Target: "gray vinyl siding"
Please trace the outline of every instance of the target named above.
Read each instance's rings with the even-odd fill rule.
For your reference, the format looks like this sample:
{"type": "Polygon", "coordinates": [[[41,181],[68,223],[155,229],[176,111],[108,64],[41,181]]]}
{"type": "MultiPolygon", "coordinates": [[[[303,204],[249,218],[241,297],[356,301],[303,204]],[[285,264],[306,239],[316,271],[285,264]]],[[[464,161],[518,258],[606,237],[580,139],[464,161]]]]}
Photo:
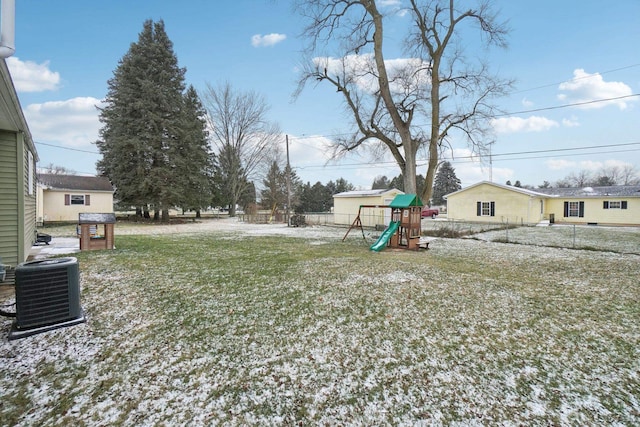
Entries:
{"type": "Polygon", "coordinates": [[[20,217],[18,213],[22,211],[19,207],[18,184],[19,175],[17,157],[18,153],[17,134],[12,132],[0,131],[0,256],[4,264],[14,266],[23,261],[20,257],[19,242],[20,217]]]}

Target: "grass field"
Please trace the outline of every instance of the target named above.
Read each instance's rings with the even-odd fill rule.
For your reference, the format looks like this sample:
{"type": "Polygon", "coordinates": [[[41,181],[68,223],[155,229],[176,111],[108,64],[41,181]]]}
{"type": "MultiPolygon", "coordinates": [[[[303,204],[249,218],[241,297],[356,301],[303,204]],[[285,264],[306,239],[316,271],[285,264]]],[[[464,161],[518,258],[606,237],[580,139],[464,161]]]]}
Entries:
{"type": "MultiPolygon", "coordinates": [[[[83,305],[88,323],[15,341],[0,340],[0,425],[508,425],[637,425],[640,421],[640,257],[632,254],[550,248],[467,239],[439,239],[426,252],[388,251],[373,254],[358,233],[341,242],[345,229],[315,228],[278,235],[271,226],[262,226],[270,232],[227,230],[179,233],[128,234],[124,228],[116,238],[117,250],[79,253],[83,305]]],[[[1,320],[5,338],[11,321],[1,320]]]]}

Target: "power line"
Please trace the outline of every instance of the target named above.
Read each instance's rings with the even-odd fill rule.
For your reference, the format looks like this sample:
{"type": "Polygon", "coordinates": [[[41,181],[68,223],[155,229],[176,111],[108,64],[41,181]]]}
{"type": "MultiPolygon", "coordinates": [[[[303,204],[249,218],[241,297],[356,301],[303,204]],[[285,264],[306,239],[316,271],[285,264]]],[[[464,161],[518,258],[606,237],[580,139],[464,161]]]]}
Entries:
{"type": "MultiPolygon", "coordinates": [[[[552,156],[531,156],[515,158],[508,158],[499,159],[499,157],[521,156],[523,155],[553,153],[572,152],[583,150],[610,149],[610,148],[635,146],[640,145],[640,142],[627,142],[629,143],[604,144],[580,147],[560,148],[552,149],[523,151],[500,153],[493,153],[491,156],[495,161],[522,160],[554,157],[552,156]]],[[[325,169],[323,170],[340,169],[374,168],[387,167],[397,167],[396,161],[384,161],[382,162],[360,162],[344,163],[332,166],[324,164],[301,166],[294,167],[294,169],[302,170],[325,169]]],[[[441,160],[446,160],[456,163],[469,163],[480,160],[488,156],[476,155],[469,155],[446,159],[442,158],[441,160]]],[[[582,155],[605,154],[640,151],[640,149],[631,149],[627,150],[610,150],[585,153],[561,154],[555,156],[562,157],[572,155],[582,155]]],[[[97,152],[39,142],[34,142],[37,144],[68,150],[92,154],[101,154],[97,152]]],[[[425,158],[423,159],[417,159],[418,166],[424,166],[429,159],[425,158]]],[[[307,144],[303,145],[311,147],[307,144]]]]}
{"type": "MultiPolygon", "coordinates": [[[[524,155],[576,151],[583,150],[606,149],[617,147],[636,146],[640,145],[640,142],[632,142],[630,143],[625,143],[568,148],[512,152],[492,154],[492,157],[521,156],[524,155]]],[[[330,166],[324,165],[311,165],[295,167],[295,169],[301,170],[322,169],[344,169],[367,168],[394,167],[398,164],[393,161],[387,161],[383,162],[363,162],[343,163],[339,165],[330,166]]],[[[469,155],[467,156],[459,156],[449,159],[442,158],[441,160],[447,160],[456,163],[471,163],[477,161],[489,156],[475,155],[469,155]]],[[[640,148],[636,149],[620,150],[611,150],[583,153],[561,154],[555,156],[560,157],[574,155],[585,155],[640,151],[640,148]]],[[[498,159],[495,161],[522,160],[527,159],[546,158],[554,156],[529,156],[521,158],[510,158],[498,159]]],[[[424,166],[429,159],[424,158],[422,159],[417,159],[418,166],[424,166]]]]}
{"type": "Polygon", "coordinates": [[[34,141],[35,144],[57,148],[72,151],[80,152],[99,155],[100,153],[96,151],[92,151],[75,148],[62,146],[53,144],[46,143],[42,142],[34,141]]]}
{"type": "Polygon", "coordinates": [[[580,147],[566,148],[553,149],[541,150],[527,151],[510,153],[506,153],[492,154],[493,157],[502,156],[518,155],[527,154],[533,154],[553,152],[557,152],[579,150],[598,149],[602,148],[617,147],[637,145],[640,145],[640,142],[633,142],[629,143],[624,143],[614,144],[600,145],[580,147]]]}
{"type": "MultiPolygon", "coordinates": [[[[571,79],[553,83],[546,84],[530,88],[512,92],[512,95],[559,85],[568,82],[573,82],[588,79],[607,74],[632,68],[639,67],[640,63],[630,65],[617,68],[580,77],[575,77],[571,79]]],[[[546,107],[537,109],[520,111],[509,113],[496,114],[494,117],[501,117],[519,114],[572,107],[573,106],[587,105],[594,103],[611,101],[630,97],[640,96],[640,94],[632,94],[624,97],[603,99],[588,101],[581,103],[568,104],[560,106],[546,107]]],[[[346,132],[345,133],[325,134],[327,135],[322,134],[306,136],[304,135],[293,138],[300,139],[311,139],[324,137],[329,139],[350,134],[346,132]]],[[[427,126],[425,125],[418,125],[416,126],[427,126]]]]}
{"type": "Polygon", "coordinates": [[[597,103],[615,101],[628,98],[640,96],[640,94],[632,94],[628,95],[603,99],[594,100],[567,104],[556,106],[546,107],[535,109],[525,110],[507,113],[496,114],[492,117],[501,117],[522,114],[536,112],[552,110],[571,107],[579,106],[596,104],[597,103]]]}
{"type": "Polygon", "coordinates": [[[622,67],[614,69],[601,72],[597,72],[586,76],[579,77],[575,77],[569,80],[565,80],[560,82],[546,84],[530,88],[512,92],[512,94],[517,94],[545,88],[557,86],[563,83],[572,82],[587,79],[606,74],[640,66],[640,64],[634,64],[622,67]]]}

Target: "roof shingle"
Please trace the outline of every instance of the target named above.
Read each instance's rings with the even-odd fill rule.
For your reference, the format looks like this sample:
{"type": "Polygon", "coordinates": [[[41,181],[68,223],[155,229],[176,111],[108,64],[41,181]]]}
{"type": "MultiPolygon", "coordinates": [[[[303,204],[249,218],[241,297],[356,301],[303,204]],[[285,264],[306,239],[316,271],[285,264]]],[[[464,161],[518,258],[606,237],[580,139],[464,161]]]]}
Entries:
{"type": "Polygon", "coordinates": [[[108,178],[104,177],[70,175],[52,174],[46,174],[42,173],[38,175],[38,182],[47,188],[61,190],[103,191],[113,192],[114,190],[108,178]]]}

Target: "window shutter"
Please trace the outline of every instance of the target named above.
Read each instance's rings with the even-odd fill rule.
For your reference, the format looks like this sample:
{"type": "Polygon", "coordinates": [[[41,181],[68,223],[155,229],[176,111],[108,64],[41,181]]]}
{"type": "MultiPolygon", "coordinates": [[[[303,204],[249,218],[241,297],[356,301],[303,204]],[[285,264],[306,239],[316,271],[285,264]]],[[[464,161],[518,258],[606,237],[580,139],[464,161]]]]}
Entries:
{"type": "Polygon", "coordinates": [[[580,201],[579,204],[579,217],[584,217],[584,201],[580,201]]]}
{"type": "Polygon", "coordinates": [[[627,201],[622,201],[621,204],[621,209],[627,209],[627,201]]]}
{"type": "Polygon", "coordinates": [[[482,212],[482,208],[481,203],[479,200],[477,203],[477,216],[481,216],[482,212]]]}
{"type": "Polygon", "coordinates": [[[603,209],[608,209],[609,207],[609,202],[607,201],[603,201],[603,209]]]}
{"type": "Polygon", "coordinates": [[[565,218],[569,216],[569,202],[565,201],[564,204],[564,216],[565,218]]]}
{"type": "Polygon", "coordinates": [[[64,202],[66,206],[69,206],[70,204],[70,194],[65,194],[64,197],[64,202]]]}
{"type": "Polygon", "coordinates": [[[495,216],[495,202],[491,201],[493,202],[490,202],[490,216],[495,216]]]}
{"type": "Polygon", "coordinates": [[[88,194],[86,194],[84,199],[86,207],[87,206],[91,205],[90,204],[90,195],[88,194]]]}

